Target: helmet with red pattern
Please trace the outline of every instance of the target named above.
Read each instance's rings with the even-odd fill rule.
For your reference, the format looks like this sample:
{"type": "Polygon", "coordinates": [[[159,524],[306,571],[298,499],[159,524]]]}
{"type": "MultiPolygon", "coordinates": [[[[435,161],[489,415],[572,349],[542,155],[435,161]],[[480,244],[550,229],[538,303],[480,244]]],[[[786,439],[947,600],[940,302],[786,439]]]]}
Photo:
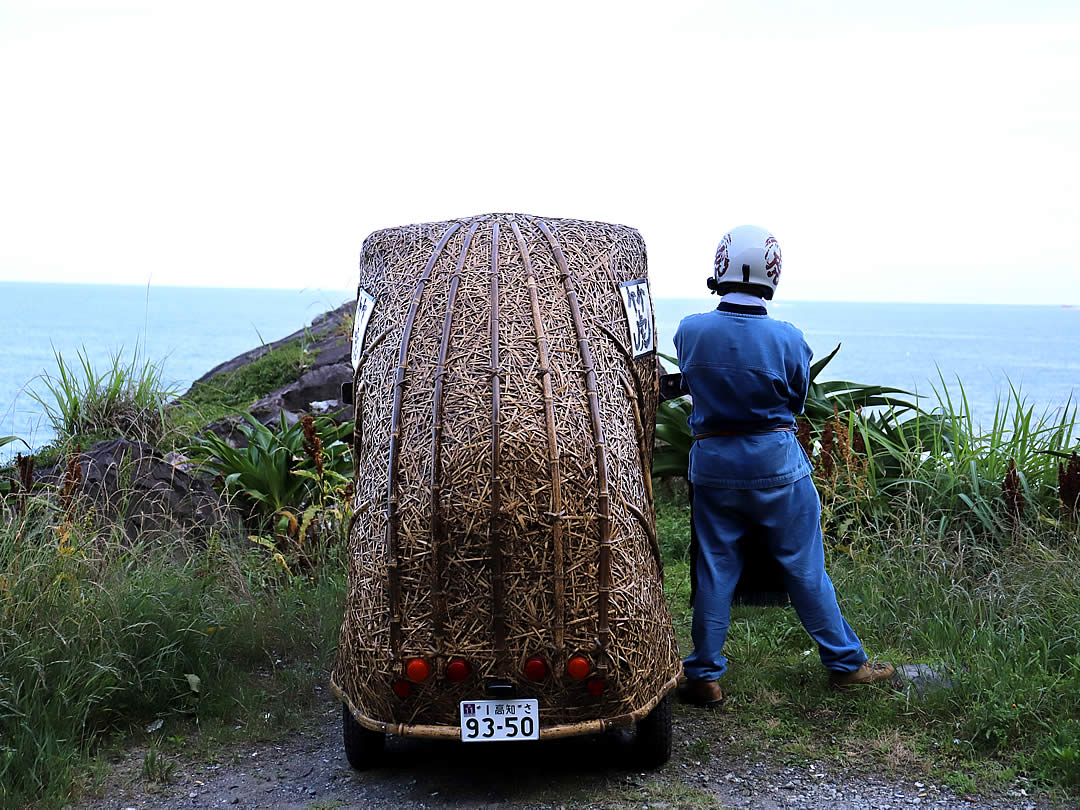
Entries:
{"type": "Polygon", "coordinates": [[[756,226],[744,225],[735,228],[725,234],[718,246],[715,257],[713,274],[707,283],[711,291],[720,295],[730,292],[745,292],[767,299],[772,299],[781,274],[781,252],[776,238],[768,231],[756,226]]]}

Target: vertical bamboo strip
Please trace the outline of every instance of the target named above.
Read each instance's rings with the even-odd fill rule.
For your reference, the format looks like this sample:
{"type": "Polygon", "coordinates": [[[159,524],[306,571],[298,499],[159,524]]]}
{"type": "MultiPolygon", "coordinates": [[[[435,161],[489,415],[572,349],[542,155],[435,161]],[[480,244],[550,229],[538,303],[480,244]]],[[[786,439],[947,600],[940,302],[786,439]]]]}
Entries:
{"type": "Polygon", "coordinates": [[[548,342],[539,304],[535,271],[524,239],[517,222],[511,219],[511,226],[525,267],[540,368],[539,374],[543,397],[546,433],[548,438],[548,463],[551,482],[550,515],[552,522],[552,543],[554,594],[554,642],[557,650],[562,651],[565,642],[566,602],[565,590],[564,509],[561,490],[560,454],[555,419],[548,342]]]}
{"type": "Polygon", "coordinates": [[[507,634],[505,606],[505,562],[504,542],[500,534],[501,500],[502,496],[500,419],[501,369],[499,347],[499,245],[500,233],[499,222],[492,225],[491,248],[489,332],[491,350],[491,395],[492,399],[491,450],[491,508],[489,526],[489,557],[492,574],[492,624],[497,671],[504,676],[510,673],[506,653],[507,634]]]}
{"type": "Polygon", "coordinates": [[[448,618],[445,591],[445,564],[446,530],[442,517],[442,481],[443,390],[454,310],[462,271],[474,235],[481,222],[475,220],[465,236],[455,268],[451,277],[446,310],[443,322],[434,383],[431,441],[431,476],[430,481],[431,539],[434,562],[433,603],[433,637],[437,651],[442,654],[445,631],[448,618]]]}
{"type": "Polygon", "coordinates": [[[593,438],[598,490],[598,515],[599,527],[597,579],[598,649],[597,670],[602,674],[607,671],[610,641],[609,606],[611,587],[610,533],[611,521],[606,445],[600,413],[593,356],[585,329],[574,283],[562,247],[546,222],[538,218],[534,222],[545,235],[556,260],[570,307],[585,379],[593,438]]]}
{"type": "Polygon", "coordinates": [[[402,624],[400,575],[401,571],[399,527],[399,505],[397,493],[397,483],[400,460],[401,414],[410,337],[421,298],[434,266],[450,238],[460,229],[461,224],[456,222],[449,226],[437,244],[416,284],[404,327],[398,355],[390,429],[387,495],[387,547],[389,560],[387,576],[390,617],[390,641],[392,654],[396,659],[401,653],[401,628],[402,624]]]}

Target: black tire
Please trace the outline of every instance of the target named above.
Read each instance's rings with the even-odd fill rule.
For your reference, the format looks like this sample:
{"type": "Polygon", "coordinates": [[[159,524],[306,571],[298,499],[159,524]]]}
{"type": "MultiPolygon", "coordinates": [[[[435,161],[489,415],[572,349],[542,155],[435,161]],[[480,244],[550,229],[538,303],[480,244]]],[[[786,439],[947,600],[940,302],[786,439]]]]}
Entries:
{"type": "Polygon", "coordinates": [[[363,770],[373,767],[379,763],[383,758],[385,746],[385,735],[368,729],[358,723],[353,716],[347,705],[343,703],[343,731],[345,755],[349,763],[354,769],[363,770]]]}
{"type": "Polygon", "coordinates": [[[645,769],[652,769],[660,767],[670,759],[672,748],[672,705],[670,693],[663,697],[650,713],[637,723],[633,741],[634,759],[638,767],[645,769]]]}

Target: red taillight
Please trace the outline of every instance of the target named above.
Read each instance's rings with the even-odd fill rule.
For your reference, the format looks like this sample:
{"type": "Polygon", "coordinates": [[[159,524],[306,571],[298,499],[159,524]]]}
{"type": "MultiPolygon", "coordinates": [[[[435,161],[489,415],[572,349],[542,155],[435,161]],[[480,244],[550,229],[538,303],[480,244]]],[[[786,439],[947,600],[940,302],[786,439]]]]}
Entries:
{"type": "Polygon", "coordinates": [[[470,668],[467,662],[461,658],[453,658],[447,664],[445,670],[445,676],[447,680],[454,682],[459,682],[465,680],[468,676],[470,672],[470,668]]]}
{"type": "Polygon", "coordinates": [[[605,679],[591,679],[586,684],[586,688],[592,697],[599,697],[605,690],[607,686],[605,679]]]}
{"type": "Polygon", "coordinates": [[[587,658],[579,655],[569,659],[566,666],[567,674],[572,678],[579,680],[586,678],[591,670],[591,665],[587,658]]]}
{"type": "Polygon", "coordinates": [[[422,682],[427,679],[431,671],[430,666],[426,660],[418,658],[408,661],[406,668],[406,675],[409,680],[417,683],[422,682]]]}
{"type": "Polygon", "coordinates": [[[548,676],[548,668],[546,663],[541,657],[532,657],[525,662],[523,670],[526,678],[532,681],[542,681],[548,676]]]}
{"type": "Polygon", "coordinates": [[[396,696],[402,699],[408,698],[411,693],[411,685],[408,681],[402,680],[398,680],[393,685],[393,690],[396,696]]]}

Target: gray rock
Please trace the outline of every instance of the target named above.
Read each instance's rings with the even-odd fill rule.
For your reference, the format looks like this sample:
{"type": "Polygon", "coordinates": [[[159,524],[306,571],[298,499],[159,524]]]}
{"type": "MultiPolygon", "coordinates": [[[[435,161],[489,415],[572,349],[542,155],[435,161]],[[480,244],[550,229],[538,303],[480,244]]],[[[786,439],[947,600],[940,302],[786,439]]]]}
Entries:
{"type": "MultiPolygon", "coordinates": [[[[278,427],[283,413],[287,424],[291,426],[308,413],[328,415],[339,423],[352,421],[353,407],[344,405],[340,400],[342,384],[352,380],[349,339],[343,334],[341,326],[344,317],[351,312],[352,302],[347,303],[315,320],[307,332],[309,339],[310,365],[298,379],[270,393],[251,406],[250,413],[261,423],[272,428],[278,427]]],[[[229,417],[207,427],[234,447],[241,448],[247,446],[247,439],[241,429],[246,423],[239,417],[229,417]]],[[[221,372],[234,370],[256,359],[270,349],[303,335],[303,330],[284,339],[244,354],[222,364],[199,380],[204,381],[221,372]]]]}
{"type": "MultiPolygon", "coordinates": [[[[316,345],[326,342],[328,349],[331,344],[344,343],[346,353],[343,357],[348,358],[348,339],[340,332],[344,320],[353,313],[356,301],[347,301],[337,308],[315,318],[309,327],[299,330],[279,340],[258,347],[222,363],[210,370],[194,382],[205,382],[220,373],[235,370],[257,359],[273,349],[302,338],[306,337],[316,345]]],[[[340,362],[336,358],[328,362],[340,362]]]]}
{"type": "Polygon", "coordinates": [[[350,363],[335,363],[330,365],[319,364],[303,374],[300,379],[277,392],[285,408],[294,412],[309,412],[312,402],[331,400],[338,401],[342,383],[352,380],[352,368],[350,363]]]}
{"type": "Polygon", "coordinates": [[[923,663],[902,665],[897,667],[895,676],[902,684],[910,696],[923,697],[932,692],[950,688],[952,684],[947,675],[946,670],[943,664],[927,664],[923,663]]]}
{"type": "Polygon", "coordinates": [[[81,492],[99,514],[112,520],[121,520],[128,536],[145,540],[148,535],[166,535],[171,539],[182,533],[203,537],[215,528],[232,529],[240,524],[239,515],[225,503],[213,488],[209,479],[197,476],[169,462],[163,454],[146,443],[121,439],[97,443],[79,456],[82,478],[81,492]]]}

